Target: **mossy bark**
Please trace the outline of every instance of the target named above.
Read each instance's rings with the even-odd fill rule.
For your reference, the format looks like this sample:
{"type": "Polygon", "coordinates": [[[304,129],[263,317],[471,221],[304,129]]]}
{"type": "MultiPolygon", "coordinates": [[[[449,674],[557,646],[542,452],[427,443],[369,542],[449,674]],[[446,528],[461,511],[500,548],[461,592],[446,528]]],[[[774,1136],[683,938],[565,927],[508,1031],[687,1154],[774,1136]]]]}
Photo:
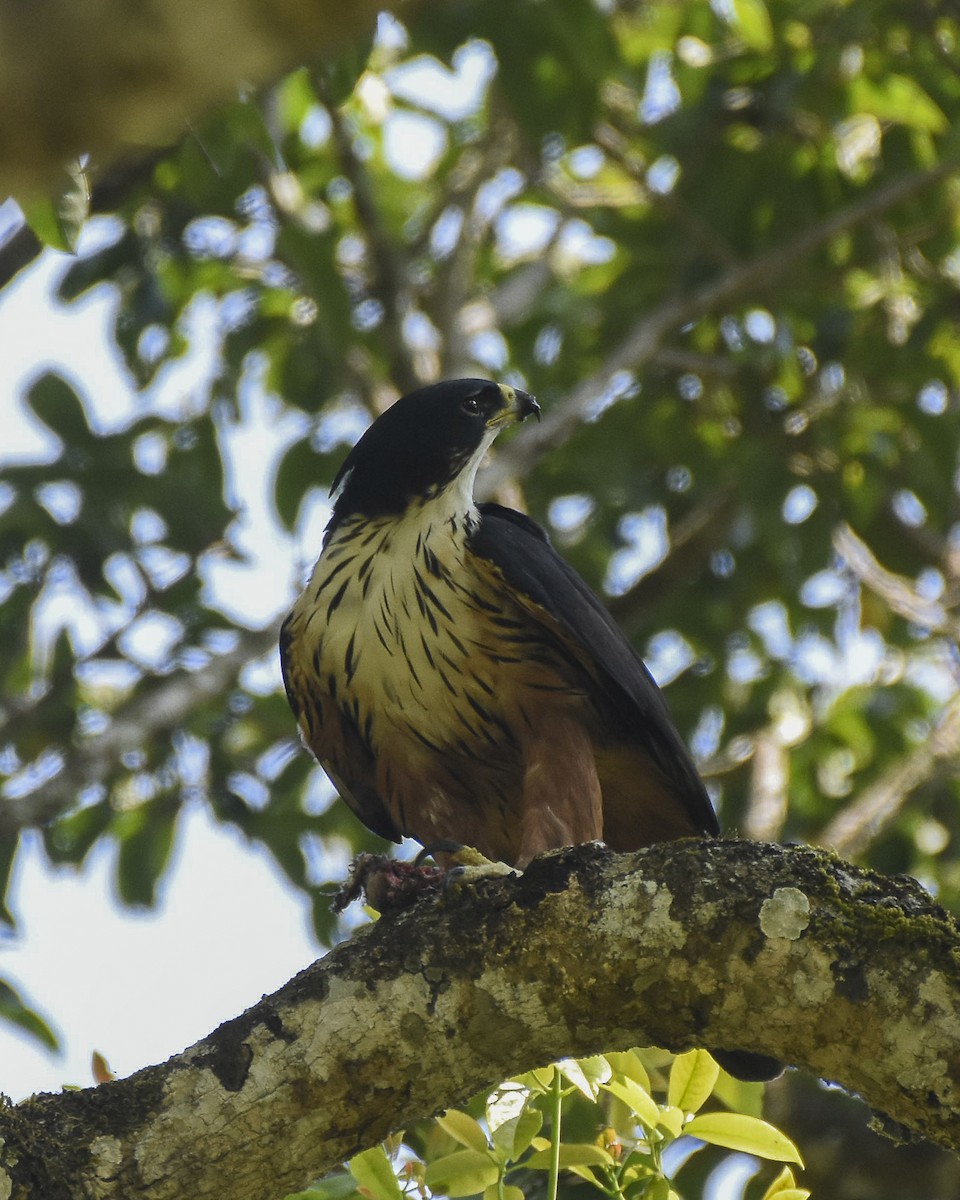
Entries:
{"type": "Polygon", "coordinates": [[[36,1098],[0,1112],[0,1199],[63,1200],[141,1196],[156,1200],[190,1197],[276,1198],[415,1118],[429,1115],[500,1079],[557,1058],[642,1044],[760,1051],[800,1065],[862,1094],[890,1123],[960,1150],[960,932],[913,880],[878,876],[814,850],[729,841],[687,841],[620,857],[592,844],[542,857],[519,878],[481,882],[378,922],[183,1054],[124,1080],[85,1091],[36,1098]]]}

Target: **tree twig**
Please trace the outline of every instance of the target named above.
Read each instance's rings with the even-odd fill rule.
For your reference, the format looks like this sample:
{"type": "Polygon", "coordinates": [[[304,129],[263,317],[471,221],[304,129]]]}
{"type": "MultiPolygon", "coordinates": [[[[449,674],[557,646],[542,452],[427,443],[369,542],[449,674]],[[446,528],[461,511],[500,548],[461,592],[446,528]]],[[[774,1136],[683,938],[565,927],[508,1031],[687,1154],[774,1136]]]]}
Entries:
{"type": "Polygon", "coordinates": [[[828,824],[816,840],[820,844],[846,856],[855,857],[861,855],[868,847],[898,815],[913,792],[932,777],[939,765],[960,755],[960,697],[955,697],[946,706],[936,727],[923,743],[894,762],[873,785],[866,789],[828,824]]]}
{"type": "Polygon", "coordinates": [[[114,716],[104,731],[66,750],[64,766],[58,774],[35,791],[23,795],[6,797],[0,810],[0,836],[7,836],[19,829],[43,824],[70,808],[84,788],[108,775],[126,754],[165,737],[183,725],[198,707],[220,697],[233,685],[246,665],[276,645],[276,631],[272,628],[254,631],[239,630],[239,640],[232,650],[212,657],[202,670],[193,671],[181,670],[169,677],[155,679],[144,684],[136,697],[114,716]]]}
{"type": "Polygon", "coordinates": [[[664,338],[672,331],[745,293],[765,287],[784,275],[789,268],[841,232],[883,212],[957,170],[959,163],[952,159],[933,168],[896,177],[851,204],[804,229],[784,244],[720,272],[714,279],[701,286],[669,298],[651,312],[641,317],[605,360],[601,368],[574,388],[565,401],[553,406],[536,426],[527,426],[497,456],[481,477],[481,485],[487,495],[493,495],[509,478],[522,478],[540,459],[567,440],[585,418],[592,405],[607,392],[619,373],[640,371],[659,350],[664,338]]]}
{"type": "Polygon", "coordinates": [[[383,309],[382,335],[389,350],[391,377],[402,393],[414,389],[425,381],[419,377],[404,335],[403,320],[409,309],[409,282],[405,265],[394,240],[383,226],[370,176],[355,150],[352,135],[342,111],[332,100],[322,67],[313,73],[314,84],[330,118],[333,138],[341,168],[351,185],[354,209],[368,247],[371,272],[369,291],[383,309]]]}

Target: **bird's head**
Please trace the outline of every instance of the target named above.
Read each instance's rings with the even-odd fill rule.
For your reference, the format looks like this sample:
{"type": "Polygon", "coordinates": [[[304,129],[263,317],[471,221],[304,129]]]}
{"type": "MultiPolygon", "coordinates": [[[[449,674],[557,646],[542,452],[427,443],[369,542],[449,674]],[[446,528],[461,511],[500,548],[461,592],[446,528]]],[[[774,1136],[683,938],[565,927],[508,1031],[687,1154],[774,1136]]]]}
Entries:
{"type": "Polygon", "coordinates": [[[482,379],[457,379],[426,386],[399,399],[367,429],[344,461],[334,481],[332,491],[339,489],[330,529],[354,514],[371,518],[402,515],[414,502],[427,502],[454,487],[465,508],[471,508],[474,476],[487,450],[502,428],[541,412],[534,398],[521,390],[482,379]]]}

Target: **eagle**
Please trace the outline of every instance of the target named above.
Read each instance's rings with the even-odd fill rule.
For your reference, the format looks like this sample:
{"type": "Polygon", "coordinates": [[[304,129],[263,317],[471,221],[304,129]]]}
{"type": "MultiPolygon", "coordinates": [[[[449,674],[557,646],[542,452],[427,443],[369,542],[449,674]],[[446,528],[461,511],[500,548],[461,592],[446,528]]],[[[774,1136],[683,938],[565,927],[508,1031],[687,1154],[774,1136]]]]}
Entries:
{"type": "Polygon", "coordinates": [[[660,691],[641,659],[592,590],[553,549],[542,527],[510,507],[474,501],[474,477],[493,440],[506,427],[540,413],[535,399],[519,389],[479,379],[459,379],[426,386],[401,398],[370,426],[347,456],[334,482],[335,505],[312,577],[281,628],[280,647],[285,688],[305,741],[349,806],[367,827],[387,839],[415,838],[424,845],[458,842],[493,860],[521,869],[543,851],[596,839],[625,852],[667,839],[720,833],[712,805],[660,691]]]}
{"type": "MultiPolygon", "coordinates": [[[[544,530],[529,517],[499,504],[474,501],[474,482],[481,463],[499,432],[540,412],[536,399],[518,388],[470,377],[427,385],[399,399],[368,428],[344,460],[330,491],[336,498],[313,575],[281,627],[280,648],[284,685],[304,740],[350,808],[371,831],[396,842],[408,835],[427,847],[465,844],[489,860],[523,869],[538,853],[600,839],[615,851],[632,851],[663,840],[720,834],[709,796],[655,681],[600,599],[553,548],[544,530]]],[[[743,1077],[770,1078],[780,1070],[772,1059],[738,1052],[722,1059],[743,1077]]]]}

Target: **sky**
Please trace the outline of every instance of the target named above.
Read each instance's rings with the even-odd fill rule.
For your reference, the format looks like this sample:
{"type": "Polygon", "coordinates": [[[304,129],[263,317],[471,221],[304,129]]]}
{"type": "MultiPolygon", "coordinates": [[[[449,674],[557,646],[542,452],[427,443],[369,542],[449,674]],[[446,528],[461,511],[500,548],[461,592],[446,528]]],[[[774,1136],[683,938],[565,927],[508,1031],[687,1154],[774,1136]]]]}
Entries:
{"type": "MultiPolygon", "coordinates": [[[[290,891],[268,856],[194,806],[181,819],[172,863],[155,910],[137,913],[118,904],[112,888],[113,849],[98,845],[81,869],[48,866],[36,837],[28,835],[16,860],[10,902],[18,917],[17,934],[0,939],[0,973],[58,1030],[64,1053],[56,1057],[0,1021],[0,1091],[16,1100],[34,1092],[92,1083],[90,1060],[95,1049],[105,1056],[116,1074],[123,1075],[180,1051],[279,986],[317,956],[306,900],[290,891]]],[[[76,385],[101,421],[116,420],[133,405],[133,389],[106,333],[114,300],[106,288],[66,308],[49,302],[50,289],[69,259],[50,250],[0,294],[0,476],[3,462],[44,453],[43,429],[29,420],[17,398],[38,372],[55,367],[76,385]]],[[[166,381],[172,395],[186,387],[189,378],[166,381]]],[[[264,611],[286,600],[275,595],[260,602],[264,611]]],[[[196,358],[184,368],[188,376],[203,370],[196,358]]],[[[261,563],[263,579],[272,575],[277,562],[261,563]]],[[[266,417],[253,413],[253,439],[266,417]]],[[[286,556],[286,574],[291,573],[290,547],[278,547],[286,556]]],[[[253,504],[251,521],[255,531],[260,506],[253,504]]],[[[105,236],[93,226],[87,239],[105,236]]]]}

